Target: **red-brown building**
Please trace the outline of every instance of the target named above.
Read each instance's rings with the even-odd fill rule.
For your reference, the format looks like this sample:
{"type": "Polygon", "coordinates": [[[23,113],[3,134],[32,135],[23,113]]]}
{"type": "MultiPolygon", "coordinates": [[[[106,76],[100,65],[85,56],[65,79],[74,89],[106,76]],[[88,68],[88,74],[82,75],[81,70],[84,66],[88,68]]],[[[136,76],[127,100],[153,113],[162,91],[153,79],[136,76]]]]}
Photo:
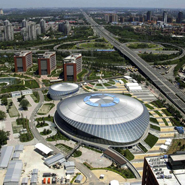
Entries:
{"type": "Polygon", "coordinates": [[[73,54],[69,56],[64,59],[63,71],[64,73],[64,81],[77,81],[77,74],[81,72],[82,70],[82,55],[80,54],[73,54]]]}
{"type": "Polygon", "coordinates": [[[39,54],[38,61],[38,71],[39,75],[46,75],[51,74],[51,73],[56,67],[56,53],[54,52],[45,52],[44,54],[40,55],[39,54]]]}
{"type": "Polygon", "coordinates": [[[32,58],[32,52],[30,51],[20,51],[22,52],[15,53],[14,57],[15,71],[16,72],[26,72],[28,68],[29,68],[33,65],[32,58]]]}

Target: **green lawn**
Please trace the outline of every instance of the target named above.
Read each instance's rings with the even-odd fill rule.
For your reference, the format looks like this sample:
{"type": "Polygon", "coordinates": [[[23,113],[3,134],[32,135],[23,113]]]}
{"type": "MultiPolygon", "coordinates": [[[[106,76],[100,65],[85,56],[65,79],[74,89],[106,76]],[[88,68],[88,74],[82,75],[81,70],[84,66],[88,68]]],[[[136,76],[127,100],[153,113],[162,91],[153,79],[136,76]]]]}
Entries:
{"type": "Polygon", "coordinates": [[[159,139],[155,136],[149,133],[147,137],[144,141],[152,148],[158,140],[159,139]]]}
{"type": "Polygon", "coordinates": [[[161,116],[163,115],[159,112],[157,111],[153,111],[160,116],[161,116]]]}
{"type": "Polygon", "coordinates": [[[159,124],[159,123],[156,118],[150,118],[150,121],[154,123],[159,124]]]}
{"type": "Polygon", "coordinates": [[[126,150],[119,148],[115,148],[116,152],[117,151],[125,157],[130,161],[134,159],[134,155],[127,149],[126,150]]]}
{"type": "Polygon", "coordinates": [[[30,95],[34,101],[35,103],[39,103],[40,99],[40,97],[38,93],[39,92],[32,92],[34,93],[30,95]]]}
{"type": "Polygon", "coordinates": [[[51,86],[50,80],[42,80],[43,84],[46,86],[51,86]]]}
{"type": "Polygon", "coordinates": [[[144,152],[146,153],[148,151],[140,142],[138,145],[143,151],[144,152]]]}
{"type": "Polygon", "coordinates": [[[44,103],[38,111],[37,114],[41,115],[45,115],[45,114],[49,113],[49,111],[56,105],[53,103],[46,103],[45,105],[44,103]]]}
{"type": "Polygon", "coordinates": [[[77,79],[78,81],[82,81],[82,80],[84,76],[87,72],[87,70],[86,69],[82,69],[82,71],[77,75],[77,79]]]}
{"type": "Polygon", "coordinates": [[[165,118],[162,118],[162,119],[166,126],[168,126],[168,123],[165,118]]]}
{"type": "Polygon", "coordinates": [[[23,126],[21,125],[17,125],[16,121],[12,122],[12,129],[14,134],[19,133],[23,128],[23,126]]]}
{"type": "Polygon", "coordinates": [[[154,125],[150,125],[150,128],[160,131],[160,127],[154,125]]]}
{"type": "Polygon", "coordinates": [[[8,112],[10,117],[18,117],[20,115],[17,109],[11,99],[8,99],[8,106],[7,104],[6,108],[8,112]],[[10,106],[10,104],[12,101],[12,106],[10,106]]]}
{"type": "Polygon", "coordinates": [[[172,114],[165,109],[162,109],[162,112],[168,116],[172,116],[172,114]]]}
{"type": "Polygon", "coordinates": [[[152,110],[153,109],[155,108],[149,105],[150,104],[145,104],[146,107],[152,110]]]}
{"type": "Polygon", "coordinates": [[[44,96],[44,100],[47,101],[52,101],[52,99],[51,99],[49,94],[45,95],[44,96]]]}
{"type": "Polygon", "coordinates": [[[39,84],[35,81],[37,80],[25,80],[25,86],[31,89],[38,88],[39,88],[39,84]]]}
{"type": "Polygon", "coordinates": [[[66,141],[70,140],[64,135],[60,132],[58,131],[56,135],[49,137],[45,140],[50,141],[64,140],[68,140],[66,141]]]}
{"type": "Polygon", "coordinates": [[[54,120],[52,116],[48,115],[47,117],[41,117],[34,119],[37,121],[48,121],[53,122],[54,120]]]}

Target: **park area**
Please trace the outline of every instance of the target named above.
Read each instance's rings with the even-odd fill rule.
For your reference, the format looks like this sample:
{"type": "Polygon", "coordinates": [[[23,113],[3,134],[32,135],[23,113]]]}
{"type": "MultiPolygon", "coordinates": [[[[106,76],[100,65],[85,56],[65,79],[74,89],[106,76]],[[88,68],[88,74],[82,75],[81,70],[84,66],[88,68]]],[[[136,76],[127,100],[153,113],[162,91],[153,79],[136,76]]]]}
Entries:
{"type": "Polygon", "coordinates": [[[10,117],[18,117],[19,115],[19,113],[17,109],[11,99],[8,99],[8,103],[6,107],[7,111],[8,112],[10,117]]]}
{"type": "Polygon", "coordinates": [[[45,115],[45,114],[49,113],[49,111],[56,105],[52,103],[46,103],[45,105],[44,103],[38,111],[37,114],[41,115],[45,115]]]}

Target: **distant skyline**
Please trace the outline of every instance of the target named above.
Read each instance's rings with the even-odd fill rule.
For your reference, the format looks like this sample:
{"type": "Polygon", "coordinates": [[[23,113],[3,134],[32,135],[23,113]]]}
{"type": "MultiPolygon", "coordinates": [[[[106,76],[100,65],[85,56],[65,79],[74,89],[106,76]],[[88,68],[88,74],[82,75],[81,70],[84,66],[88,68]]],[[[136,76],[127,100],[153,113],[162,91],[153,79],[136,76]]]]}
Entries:
{"type": "Polygon", "coordinates": [[[60,0],[5,0],[1,0],[0,4],[0,8],[5,8],[3,9],[10,8],[29,8],[54,7],[103,7],[121,7],[146,8],[166,8],[166,9],[170,8],[185,9],[185,1],[183,0],[128,0],[100,0],[66,0],[68,1],[60,0]]]}

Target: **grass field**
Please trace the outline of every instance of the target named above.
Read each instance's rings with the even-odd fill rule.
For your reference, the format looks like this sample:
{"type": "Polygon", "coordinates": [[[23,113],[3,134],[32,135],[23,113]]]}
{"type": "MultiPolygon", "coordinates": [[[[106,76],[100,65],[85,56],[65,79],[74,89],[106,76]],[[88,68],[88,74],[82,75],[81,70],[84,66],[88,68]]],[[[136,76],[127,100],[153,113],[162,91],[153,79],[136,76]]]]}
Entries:
{"type": "Polygon", "coordinates": [[[31,89],[38,88],[39,88],[39,87],[38,83],[34,80],[25,80],[25,86],[31,89]]]}
{"type": "Polygon", "coordinates": [[[174,139],[172,142],[172,144],[167,152],[167,154],[172,154],[177,151],[185,151],[185,140],[183,139],[174,139]]]}
{"type": "Polygon", "coordinates": [[[52,103],[46,103],[45,105],[44,103],[38,111],[37,114],[41,115],[45,115],[45,114],[49,113],[49,111],[56,105],[52,103]]]}
{"type": "Polygon", "coordinates": [[[156,118],[150,118],[150,121],[154,123],[159,124],[159,123],[156,118]]]}
{"type": "Polygon", "coordinates": [[[162,119],[166,126],[168,126],[168,123],[165,118],[162,118],[162,119]]]}
{"type": "Polygon", "coordinates": [[[23,128],[23,126],[21,125],[17,125],[16,121],[12,122],[12,129],[14,134],[19,133],[23,128]]]}
{"type": "Polygon", "coordinates": [[[8,99],[8,105],[6,106],[7,111],[9,109],[9,110],[8,112],[10,117],[18,117],[20,115],[16,107],[15,106],[11,99],[8,99]],[[12,102],[12,106],[9,107],[10,102],[12,102]],[[8,107],[9,107],[9,108],[8,107]]]}
{"type": "Polygon", "coordinates": [[[144,141],[152,148],[158,140],[159,139],[155,136],[149,133],[147,137],[144,141]]]}
{"type": "Polygon", "coordinates": [[[152,110],[153,109],[155,109],[153,107],[148,104],[145,104],[146,107],[152,110]]]}
{"type": "Polygon", "coordinates": [[[36,103],[37,103],[41,100],[40,99],[38,92],[32,92],[34,93],[30,95],[34,101],[36,103]]]}
{"type": "Polygon", "coordinates": [[[160,127],[154,125],[150,125],[150,128],[160,131],[160,127]]]}

